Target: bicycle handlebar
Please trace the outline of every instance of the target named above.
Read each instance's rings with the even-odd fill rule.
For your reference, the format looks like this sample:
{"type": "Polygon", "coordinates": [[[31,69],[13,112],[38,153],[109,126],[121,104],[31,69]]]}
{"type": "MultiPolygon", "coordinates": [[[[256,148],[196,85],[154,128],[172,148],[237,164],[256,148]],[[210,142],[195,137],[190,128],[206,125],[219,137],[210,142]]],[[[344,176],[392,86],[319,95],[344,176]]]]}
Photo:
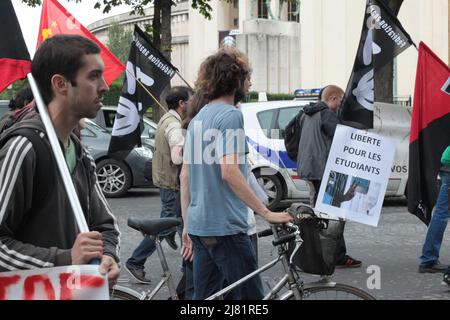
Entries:
{"type": "Polygon", "coordinates": [[[275,247],[276,246],[283,244],[292,240],[295,239],[296,235],[295,233],[292,233],[281,237],[277,239],[272,241],[272,243],[275,247]]]}
{"type": "Polygon", "coordinates": [[[267,229],[257,233],[258,238],[266,237],[272,235],[273,235],[273,231],[270,227],[269,229],[267,229]]]}

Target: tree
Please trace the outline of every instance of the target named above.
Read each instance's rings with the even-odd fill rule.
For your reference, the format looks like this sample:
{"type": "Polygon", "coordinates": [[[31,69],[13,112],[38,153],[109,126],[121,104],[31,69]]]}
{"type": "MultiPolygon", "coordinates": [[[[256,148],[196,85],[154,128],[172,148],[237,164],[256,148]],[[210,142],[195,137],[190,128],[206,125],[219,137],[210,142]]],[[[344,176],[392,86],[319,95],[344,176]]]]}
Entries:
{"type": "Polygon", "coordinates": [[[108,43],[106,44],[109,50],[124,64],[126,64],[128,58],[130,45],[132,38],[132,31],[126,29],[117,22],[113,22],[108,29],[108,43]]]}
{"type": "MultiPolygon", "coordinates": [[[[393,103],[393,92],[394,62],[392,61],[375,74],[374,83],[375,81],[375,101],[382,102],[393,103]]],[[[398,15],[400,8],[404,0],[385,0],[386,4],[392,11],[396,16],[398,15]]]]}
{"type": "MultiPolygon", "coordinates": [[[[150,33],[154,43],[163,53],[170,61],[170,52],[171,42],[166,42],[171,40],[171,8],[177,4],[171,0],[97,0],[93,7],[97,9],[102,9],[103,13],[108,13],[113,7],[125,4],[131,7],[131,14],[138,14],[144,16],[146,7],[153,3],[154,7],[154,20],[151,27],[147,27],[146,31],[150,33]]],[[[209,3],[212,0],[192,0],[192,8],[196,9],[207,19],[211,19],[211,14],[212,8],[209,3]]],[[[43,0],[22,0],[22,2],[30,6],[34,7],[41,4],[43,0]]],[[[67,0],[70,1],[81,2],[84,0],[67,0]]],[[[230,2],[233,0],[223,0],[222,1],[230,2]]]]}
{"type": "MultiPolygon", "coordinates": [[[[171,43],[172,39],[171,30],[171,7],[177,4],[171,0],[97,0],[94,6],[94,8],[103,10],[103,13],[108,13],[112,7],[124,4],[131,7],[131,14],[145,15],[144,8],[153,3],[154,7],[154,18],[151,27],[146,25],[146,30],[152,39],[153,43],[170,62],[171,58],[171,43]]],[[[192,0],[192,8],[196,9],[207,19],[211,19],[211,14],[212,8],[209,4],[210,0],[192,0]]],[[[22,2],[30,6],[34,7],[41,4],[43,0],[22,0],[22,2]]],[[[156,109],[154,120],[159,120],[159,108],[154,108],[156,109]]],[[[83,0],[68,0],[70,1],[81,2],[83,0]]],[[[222,1],[230,2],[233,0],[223,0],[222,1]]]]}

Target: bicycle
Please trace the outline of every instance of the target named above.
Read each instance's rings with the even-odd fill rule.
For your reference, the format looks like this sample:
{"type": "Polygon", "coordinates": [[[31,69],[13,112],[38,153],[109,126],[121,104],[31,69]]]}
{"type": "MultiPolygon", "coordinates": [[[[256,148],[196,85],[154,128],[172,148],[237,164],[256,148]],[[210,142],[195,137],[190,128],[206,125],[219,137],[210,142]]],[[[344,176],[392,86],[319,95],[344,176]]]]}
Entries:
{"type": "Polygon", "coordinates": [[[165,284],[167,285],[170,297],[173,300],[178,300],[178,298],[173,280],[172,274],[168,265],[158,234],[164,231],[179,226],[183,222],[178,218],[169,218],[147,219],[128,218],[127,223],[128,226],[140,232],[145,236],[155,241],[156,248],[163,272],[162,278],[153,290],[140,293],[132,289],[122,286],[116,285],[110,289],[110,300],[152,300],[165,284]]]}
{"type": "MultiPolygon", "coordinates": [[[[293,262],[299,251],[303,240],[301,236],[299,225],[312,218],[318,230],[324,230],[328,228],[330,221],[339,221],[324,214],[316,212],[307,205],[302,204],[297,206],[295,212],[287,210],[295,219],[294,223],[290,223],[282,225],[272,225],[270,229],[258,233],[258,237],[274,236],[272,243],[278,250],[278,257],[255,271],[207,298],[206,300],[212,300],[220,298],[225,294],[244,282],[268,270],[281,262],[285,273],[282,277],[269,291],[262,300],[304,300],[308,299],[329,300],[341,300],[344,298],[351,300],[355,299],[368,300],[376,300],[373,296],[366,292],[358,288],[343,284],[338,283],[331,281],[331,276],[322,276],[320,280],[306,283],[300,277],[301,269],[293,262]]],[[[120,287],[115,287],[111,297],[123,300],[151,300],[152,296],[145,292],[140,293],[128,288],[120,287]]],[[[164,260],[160,263],[167,266],[164,255],[162,254],[164,260]]]]}

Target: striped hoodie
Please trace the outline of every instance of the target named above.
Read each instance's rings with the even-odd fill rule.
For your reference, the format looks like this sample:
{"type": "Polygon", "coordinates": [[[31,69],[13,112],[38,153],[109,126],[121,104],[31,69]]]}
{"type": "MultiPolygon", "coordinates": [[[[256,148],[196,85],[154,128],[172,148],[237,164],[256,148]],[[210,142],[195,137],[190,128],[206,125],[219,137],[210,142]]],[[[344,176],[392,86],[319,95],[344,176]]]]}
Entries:
{"type": "MultiPolygon", "coordinates": [[[[48,186],[52,191],[49,199],[37,209],[32,207],[33,191],[33,179],[35,178],[36,158],[32,143],[26,138],[21,136],[15,136],[10,138],[0,151],[0,271],[6,271],[70,265],[72,261],[70,251],[79,232],[64,186],[56,165],[56,159],[53,167],[48,168],[49,174],[55,174],[54,185],[48,186]]],[[[72,177],[73,182],[90,231],[97,231],[101,233],[104,246],[104,254],[112,256],[119,262],[119,232],[117,223],[105,198],[99,186],[95,172],[95,164],[93,158],[73,134],[76,148],[77,162],[72,177]]],[[[35,111],[31,111],[27,116],[13,127],[37,126],[45,129],[39,116],[35,111]]]]}

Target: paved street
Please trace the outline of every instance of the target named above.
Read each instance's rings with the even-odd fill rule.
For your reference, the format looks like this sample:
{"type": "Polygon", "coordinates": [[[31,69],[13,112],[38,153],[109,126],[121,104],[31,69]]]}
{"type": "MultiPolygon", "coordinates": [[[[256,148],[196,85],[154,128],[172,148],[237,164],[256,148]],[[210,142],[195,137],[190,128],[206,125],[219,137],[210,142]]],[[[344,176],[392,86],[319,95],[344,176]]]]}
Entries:
{"type": "MultiPolygon", "coordinates": [[[[356,269],[337,270],[334,277],[334,281],[356,286],[369,292],[378,299],[424,300],[433,299],[450,299],[450,289],[441,285],[442,274],[421,274],[417,272],[418,260],[427,227],[415,217],[407,213],[405,200],[386,200],[379,226],[375,228],[351,222],[347,222],[345,235],[349,254],[363,261],[363,267],[356,269]],[[380,289],[370,289],[366,286],[368,281],[372,287],[378,285],[373,272],[379,270],[380,277],[380,289]]],[[[121,254],[122,262],[125,262],[142,237],[139,233],[126,226],[126,220],[128,216],[159,218],[160,201],[158,189],[137,189],[130,192],[127,197],[118,199],[109,199],[110,204],[118,219],[120,229],[122,233],[121,254]]],[[[140,291],[152,289],[162,273],[156,253],[147,261],[146,271],[152,280],[152,285],[137,285],[132,279],[122,285],[128,286],[140,291]]],[[[270,261],[275,257],[276,253],[272,246],[270,237],[259,240],[259,264],[262,265],[270,261]]],[[[171,269],[177,283],[181,276],[179,267],[181,262],[180,255],[164,242],[163,246],[171,269]]],[[[442,246],[441,259],[443,263],[450,263],[450,236],[447,235],[442,246]]],[[[263,281],[271,281],[278,278],[281,273],[281,265],[266,272],[263,277],[263,281]]],[[[258,230],[266,229],[266,223],[257,216],[258,230]]],[[[164,299],[168,297],[167,290],[162,290],[157,299],[164,299]]],[[[124,269],[120,277],[125,280],[129,279],[129,275],[124,269]]],[[[310,275],[306,278],[315,278],[310,275]]]]}

